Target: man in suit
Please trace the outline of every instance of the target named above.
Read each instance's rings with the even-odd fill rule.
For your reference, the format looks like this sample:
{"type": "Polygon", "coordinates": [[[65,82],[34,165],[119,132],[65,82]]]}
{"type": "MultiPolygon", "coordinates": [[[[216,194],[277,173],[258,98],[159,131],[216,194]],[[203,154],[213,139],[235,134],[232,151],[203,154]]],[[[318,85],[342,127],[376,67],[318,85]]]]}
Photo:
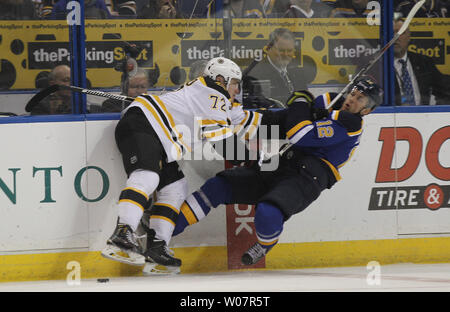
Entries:
{"type": "MultiPolygon", "coordinates": [[[[408,51],[410,39],[410,32],[408,28],[394,44],[394,66],[396,78],[395,81],[395,105],[430,105],[431,95],[435,95],[436,104],[450,105],[450,92],[449,90],[450,76],[442,74],[436,67],[431,58],[426,56],[408,51]]],[[[394,22],[394,32],[398,31],[404,23],[403,19],[399,19],[394,22]]]]}
{"type": "Polygon", "coordinates": [[[303,90],[307,89],[307,77],[303,76],[300,69],[294,60],[295,56],[296,46],[294,34],[289,30],[285,28],[276,28],[269,36],[269,42],[264,49],[265,55],[263,59],[259,61],[255,60],[243,73],[243,89],[244,105],[248,108],[260,108],[281,107],[279,102],[284,103],[292,92],[296,90],[303,90]]]}
{"type": "MultiPolygon", "coordinates": [[[[68,114],[72,113],[72,107],[71,96],[72,92],[69,90],[59,90],[45,98],[32,108],[30,115],[43,115],[64,114],[68,114]]],[[[71,70],[69,66],[65,65],[58,65],[52,69],[48,76],[48,85],[52,85],[56,84],[69,86],[71,79],[71,70]]]]}

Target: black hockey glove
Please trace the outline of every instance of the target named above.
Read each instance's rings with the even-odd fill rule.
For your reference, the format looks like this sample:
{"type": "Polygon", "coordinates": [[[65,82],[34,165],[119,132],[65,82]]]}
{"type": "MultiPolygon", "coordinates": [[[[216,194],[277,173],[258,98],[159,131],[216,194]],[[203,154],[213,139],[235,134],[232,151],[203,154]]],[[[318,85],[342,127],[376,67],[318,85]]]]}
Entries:
{"type": "Polygon", "coordinates": [[[287,106],[289,106],[293,104],[295,102],[302,100],[307,102],[310,106],[311,108],[314,104],[314,97],[309,91],[305,90],[302,90],[298,91],[294,91],[290,96],[286,102],[287,106]]]}
{"type": "Polygon", "coordinates": [[[323,119],[328,117],[329,113],[330,112],[326,109],[322,108],[318,108],[312,107],[311,110],[311,121],[315,121],[323,119]]]}

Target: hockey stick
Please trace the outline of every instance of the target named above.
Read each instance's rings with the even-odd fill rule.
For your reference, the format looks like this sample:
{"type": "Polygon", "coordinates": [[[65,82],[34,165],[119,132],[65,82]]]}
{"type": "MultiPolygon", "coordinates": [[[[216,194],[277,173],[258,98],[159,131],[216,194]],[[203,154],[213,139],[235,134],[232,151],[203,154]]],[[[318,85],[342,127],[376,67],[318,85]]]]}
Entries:
{"type": "Polygon", "coordinates": [[[122,95],[118,95],[104,92],[100,91],[92,90],[73,86],[59,85],[52,85],[44,89],[36,94],[30,99],[25,108],[26,111],[29,112],[41,101],[46,97],[60,90],[68,90],[81,93],[103,97],[128,102],[134,101],[134,98],[122,95]]]}
{"type": "Polygon", "coordinates": [[[386,45],[382,49],[377,52],[373,58],[366,65],[362,67],[358,73],[353,76],[351,80],[332,101],[326,108],[330,110],[339,99],[343,96],[359,77],[367,73],[374,65],[384,54],[398,39],[407,29],[411,21],[419,9],[424,4],[426,0],[422,0],[417,2],[411,10],[404,22],[404,23],[400,29],[386,45]]]}
{"type": "MultiPolygon", "coordinates": [[[[348,92],[350,87],[354,84],[357,79],[368,72],[373,66],[383,55],[397,40],[407,29],[411,21],[414,17],[418,10],[422,7],[426,0],[421,0],[416,3],[409,13],[402,26],[397,33],[395,33],[393,37],[382,49],[378,51],[372,59],[364,66],[360,70],[352,79],[331,102],[326,108],[331,112],[332,109],[335,104],[342,96],[348,92]]],[[[291,148],[293,144],[288,143],[278,153],[281,157],[287,150],[291,148]]]]}

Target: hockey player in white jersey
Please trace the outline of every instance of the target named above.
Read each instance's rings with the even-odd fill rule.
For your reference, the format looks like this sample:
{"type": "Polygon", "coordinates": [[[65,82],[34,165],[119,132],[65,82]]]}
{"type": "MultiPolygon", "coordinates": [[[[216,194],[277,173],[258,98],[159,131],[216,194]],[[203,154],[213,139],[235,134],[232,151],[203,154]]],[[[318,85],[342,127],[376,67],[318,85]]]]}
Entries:
{"type": "Polygon", "coordinates": [[[262,115],[256,112],[244,111],[241,105],[234,103],[234,97],[239,91],[239,85],[242,75],[239,66],[229,59],[219,57],[211,60],[206,65],[203,76],[187,83],[178,90],[159,96],[144,94],[138,97],[124,110],[115,130],[116,143],[122,155],[124,167],[128,177],[125,188],[121,191],[118,206],[118,219],[116,228],[102,253],[104,257],[134,265],[141,265],[145,263],[150,267],[160,265],[171,271],[178,271],[182,261],[174,257],[172,252],[167,247],[183,202],[188,192],[186,180],[177,163],[185,153],[191,153],[194,146],[203,140],[220,141],[235,134],[250,139],[261,122],[262,115]],[[147,247],[144,254],[137,241],[135,232],[143,215],[143,211],[156,190],[156,200],[151,209],[149,224],[147,228],[147,247]]]}

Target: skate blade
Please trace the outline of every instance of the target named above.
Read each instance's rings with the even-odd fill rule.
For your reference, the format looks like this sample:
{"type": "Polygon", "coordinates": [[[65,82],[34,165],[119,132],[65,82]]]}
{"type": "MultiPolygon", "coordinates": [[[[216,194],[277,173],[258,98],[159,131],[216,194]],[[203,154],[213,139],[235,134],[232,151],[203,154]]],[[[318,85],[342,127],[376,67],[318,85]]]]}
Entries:
{"type": "Polygon", "coordinates": [[[161,265],[153,262],[146,262],[144,267],[143,270],[143,274],[144,276],[157,275],[172,275],[179,274],[180,272],[180,267],[168,266],[161,265]]]}
{"type": "Polygon", "coordinates": [[[102,256],[108,259],[112,260],[131,265],[141,266],[145,264],[145,257],[137,253],[128,251],[126,252],[122,250],[118,247],[113,245],[107,245],[107,246],[101,253],[102,256]]]}

